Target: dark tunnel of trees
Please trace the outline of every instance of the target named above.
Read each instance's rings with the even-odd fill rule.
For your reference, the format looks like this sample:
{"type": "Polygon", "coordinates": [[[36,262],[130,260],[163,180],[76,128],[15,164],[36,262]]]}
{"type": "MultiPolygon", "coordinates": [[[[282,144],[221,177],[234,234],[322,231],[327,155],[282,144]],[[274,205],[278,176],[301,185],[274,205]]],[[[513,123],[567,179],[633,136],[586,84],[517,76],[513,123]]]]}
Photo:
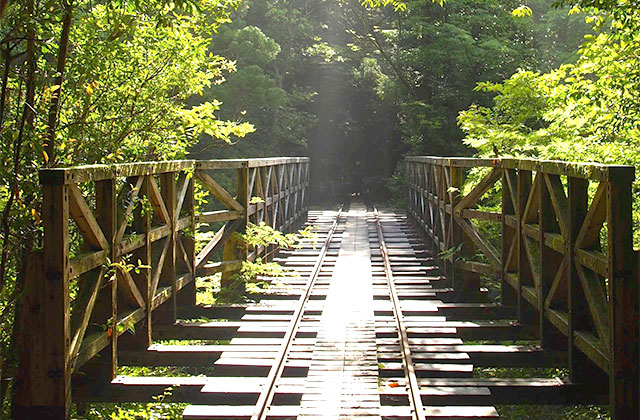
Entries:
{"type": "Polygon", "coordinates": [[[367,192],[376,201],[399,200],[401,196],[396,184],[402,176],[400,161],[405,154],[460,155],[472,153],[471,149],[462,143],[463,133],[457,122],[459,112],[474,104],[490,106],[492,94],[474,89],[479,82],[499,82],[521,69],[544,72],[577,58],[577,49],[589,29],[582,14],[567,14],[567,8],[554,8],[551,0],[530,1],[531,15],[514,13],[520,1],[455,1],[441,5],[428,1],[410,1],[402,11],[362,7],[358,1],[298,1],[278,2],[244,1],[234,15],[232,23],[221,28],[213,43],[218,53],[237,61],[238,71],[228,75],[225,83],[211,88],[205,95],[220,99],[223,103],[219,116],[224,119],[250,121],[257,130],[230,147],[212,148],[207,138],[195,147],[198,156],[207,157],[231,156],[308,155],[312,158],[312,202],[317,203],[341,201],[350,192],[367,192]]]}

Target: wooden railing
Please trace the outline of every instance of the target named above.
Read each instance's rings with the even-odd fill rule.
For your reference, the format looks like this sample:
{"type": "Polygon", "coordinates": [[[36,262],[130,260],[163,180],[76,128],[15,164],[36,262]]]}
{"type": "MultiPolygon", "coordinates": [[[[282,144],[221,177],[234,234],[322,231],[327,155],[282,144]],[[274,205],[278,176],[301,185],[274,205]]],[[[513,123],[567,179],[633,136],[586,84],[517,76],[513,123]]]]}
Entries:
{"type": "Polygon", "coordinates": [[[19,316],[21,328],[21,357],[16,385],[15,417],[24,419],[67,418],[70,406],[72,377],[82,368],[87,385],[110,381],[115,375],[118,365],[118,349],[145,349],[151,344],[153,323],[173,323],[180,307],[196,304],[196,276],[236,271],[244,258],[269,257],[275,249],[247,249],[234,240],[233,232],[242,232],[247,223],[265,223],[278,230],[291,232],[306,221],[305,193],[308,185],[308,158],[270,158],[242,160],[177,161],[93,166],[41,170],[40,178],[43,191],[42,220],[44,235],[42,254],[29,259],[25,272],[26,290],[19,316]],[[198,225],[224,223],[202,249],[196,254],[195,231],[198,225]],[[198,214],[194,211],[197,196],[195,182],[201,185],[208,201],[217,203],[216,209],[198,214]],[[236,178],[236,193],[226,190],[215,180],[217,173],[236,178]],[[136,334],[122,335],[128,329],[136,334]]]}
{"type": "Polygon", "coordinates": [[[567,351],[571,381],[606,386],[608,373],[609,398],[614,419],[640,418],[639,300],[638,257],[633,248],[632,197],[634,167],[532,160],[411,157],[406,159],[408,190],[408,211],[425,232],[460,300],[477,299],[481,292],[483,275],[501,281],[501,305],[512,306],[522,326],[531,329],[545,349],[567,351]],[[473,188],[464,189],[465,180],[471,173],[478,180],[473,188]],[[496,235],[486,235],[491,229],[496,235]]]}

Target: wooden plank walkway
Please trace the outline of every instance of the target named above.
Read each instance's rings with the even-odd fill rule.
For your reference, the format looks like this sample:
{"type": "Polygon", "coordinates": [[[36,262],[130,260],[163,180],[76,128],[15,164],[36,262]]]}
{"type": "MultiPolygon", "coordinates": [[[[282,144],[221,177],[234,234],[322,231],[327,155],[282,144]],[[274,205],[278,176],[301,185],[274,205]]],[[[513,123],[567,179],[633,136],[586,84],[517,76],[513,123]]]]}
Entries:
{"type": "Polygon", "coordinates": [[[353,205],[348,213],[340,248],[327,293],[323,311],[318,326],[318,333],[302,398],[299,419],[335,419],[358,418],[380,419],[380,400],[378,390],[378,370],[376,352],[376,333],[374,319],[374,309],[371,259],[366,216],[366,208],[362,205],[353,205]]]}

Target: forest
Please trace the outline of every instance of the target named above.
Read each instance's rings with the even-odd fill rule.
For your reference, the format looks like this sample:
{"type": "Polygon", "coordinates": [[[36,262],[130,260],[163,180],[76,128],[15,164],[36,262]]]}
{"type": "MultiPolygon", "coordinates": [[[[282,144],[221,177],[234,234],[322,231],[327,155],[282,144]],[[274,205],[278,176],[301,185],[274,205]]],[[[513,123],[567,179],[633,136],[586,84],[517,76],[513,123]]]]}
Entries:
{"type": "MultiPolygon", "coordinates": [[[[11,379],[15,374],[15,310],[22,293],[24,256],[42,246],[41,199],[38,169],[99,163],[279,156],[307,156],[311,157],[311,201],[315,206],[339,203],[352,193],[362,193],[374,202],[401,209],[405,198],[403,157],[410,155],[501,157],[527,157],[640,166],[640,0],[148,0],[0,0],[0,10],[0,290],[0,400],[5,413],[11,412],[11,379]]],[[[634,200],[634,224],[640,220],[640,200],[634,200]]]]}

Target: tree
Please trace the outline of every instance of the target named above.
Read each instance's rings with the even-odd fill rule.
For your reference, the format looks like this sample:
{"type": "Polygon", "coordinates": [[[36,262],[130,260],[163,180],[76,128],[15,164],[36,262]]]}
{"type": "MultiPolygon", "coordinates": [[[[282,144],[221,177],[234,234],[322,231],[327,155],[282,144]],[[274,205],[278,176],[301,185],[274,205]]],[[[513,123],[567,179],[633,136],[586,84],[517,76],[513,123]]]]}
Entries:
{"type": "Polygon", "coordinates": [[[229,20],[230,11],[238,5],[236,0],[214,2],[189,0],[159,0],[142,3],[121,1],[91,2],[84,0],[61,0],[57,2],[22,1],[0,3],[0,48],[2,64],[0,68],[0,156],[5,164],[0,169],[0,339],[1,401],[5,396],[5,378],[12,375],[6,354],[11,347],[14,304],[22,289],[18,274],[25,255],[37,246],[40,237],[38,169],[43,166],[107,163],[126,160],[182,157],[203,131],[226,142],[253,130],[249,124],[218,120],[215,116],[219,103],[212,101],[185,106],[186,99],[197,95],[213,83],[222,81],[225,73],[234,69],[233,63],[208,51],[212,33],[229,20]]]}
{"type": "Polygon", "coordinates": [[[250,120],[257,128],[256,132],[247,136],[245,140],[229,148],[214,148],[206,141],[193,149],[197,156],[206,158],[213,157],[244,157],[274,155],[305,155],[308,137],[307,132],[314,118],[306,109],[315,94],[299,77],[306,67],[305,48],[313,43],[313,30],[312,17],[304,15],[298,2],[276,1],[272,2],[246,1],[234,16],[233,23],[223,28],[215,38],[216,49],[237,64],[238,71],[227,76],[224,84],[213,86],[205,91],[205,97],[215,97],[223,103],[222,118],[238,121],[250,120]]]}
{"type": "Polygon", "coordinates": [[[270,2],[246,1],[234,15],[232,24],[223,28],[215,39],[219,51],[236,62],[238,72],[227,76],[227,83],[207,89],[204,96],[218,98],[224,103],[221,118],[239,121],[250,120],[257,129],[242,142],[225,149],[214,148],[207,142],[193,148],[199,157],[236,157],[273,155],[308,154],[312,156],[313,197],[337,199],[351,187],[355,168],[364,164],[363,173],[369,175],[368,185],[376,186],[376,197],[388,197],[390,191],[384,188],[385,179],[393,173],[396,164],[405,153],[462,154],[469,151],[461,141],[463,134],[457,124],[457,113],[474,102],[489,105],[490,94],[474,90],[476,83],[485,80],[499,82],[521,68],[544,71],[576,58],[576,49],[588,27],[579,16],[553,9],[551,0],[530,1],[531,16],[517,17],[511,13],[521,2],[450,0],[442,4],[428,0],[405,2],[365,2],[350,0],[310,2],[299,0],[279,0],[270,2]]]}
{"type": "MultiPolygon", "coordinates": [[[[640,149],[640,106],[637,99],[640,94],[640,31],[636,25],[627,21],[628,13],[637,13],[627,9],[621,21],[613,15],[596,14],[589,17],[598,32],[588,36],[579,50],[580,57],[576,63],[564,65],[546,73],[519,71],[502,83],[479,83],[478,89],[494,95],[493,106],[474,105],[460,114],[459,121],[466,134],[465,143],[474,148],[480,156],[490,156],[494,146],[505,156],[528,156],[537,158],[622,164],[639,166],[638,153],[640,149]]],[[[640,209],[635,202],[634,217],[640,221],[640,209]]],[[[636,192],[640,186],[635,184],[636,192]]]]}

